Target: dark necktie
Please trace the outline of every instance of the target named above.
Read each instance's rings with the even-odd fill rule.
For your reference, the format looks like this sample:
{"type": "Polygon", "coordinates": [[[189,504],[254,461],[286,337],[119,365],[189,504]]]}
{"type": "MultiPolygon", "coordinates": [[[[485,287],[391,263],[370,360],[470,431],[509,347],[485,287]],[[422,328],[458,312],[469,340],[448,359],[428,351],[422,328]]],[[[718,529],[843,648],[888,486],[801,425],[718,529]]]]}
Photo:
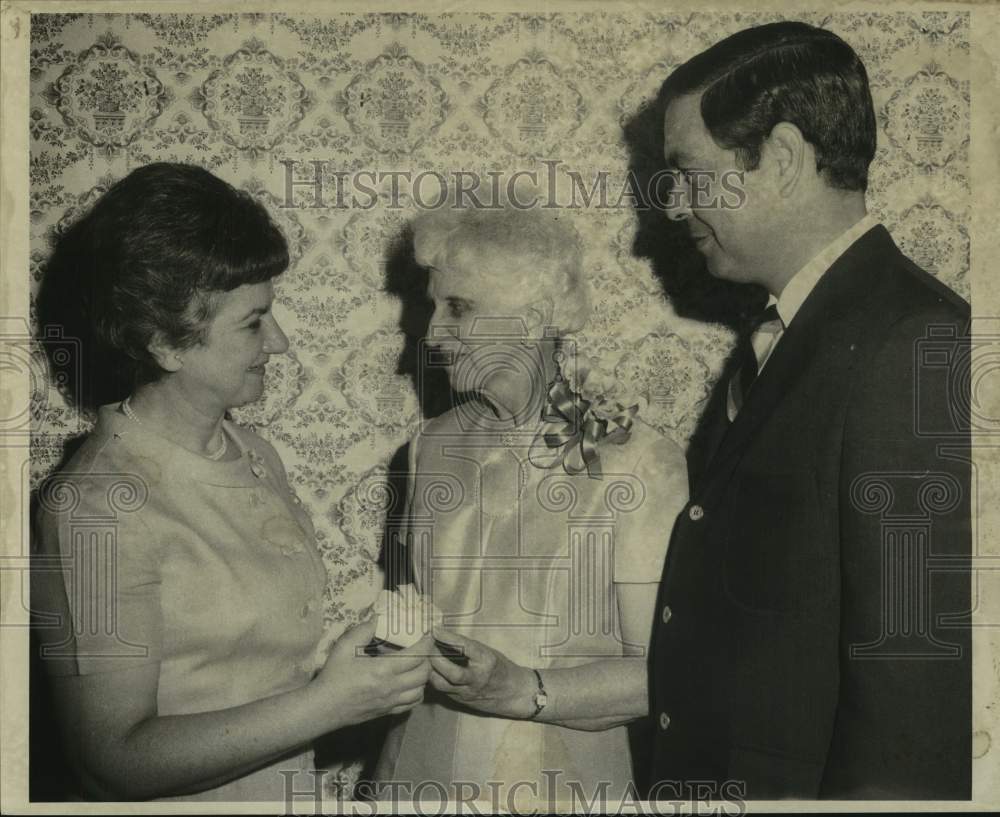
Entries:
{"type": "Polygon", "coordinates": [[[772,304],[753,319],[740,342],[738,349],[739,364],[736,372],[730,382],[728,412],[730,420],[734,419],[741,408],[759,372],[777,337],[784,330],[784,325],[778,313],[776,304],[772,304]]]}

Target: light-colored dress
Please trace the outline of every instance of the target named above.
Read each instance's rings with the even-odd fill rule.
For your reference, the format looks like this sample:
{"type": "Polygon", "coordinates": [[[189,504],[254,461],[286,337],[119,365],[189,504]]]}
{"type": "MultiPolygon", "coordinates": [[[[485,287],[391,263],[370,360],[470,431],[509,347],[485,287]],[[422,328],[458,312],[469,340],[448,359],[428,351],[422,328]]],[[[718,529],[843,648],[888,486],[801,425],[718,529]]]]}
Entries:
{"type": "MultiPolygon", "coordinates": [[[[223,428],[242,453],[238,460],[215,462],[183,449],[122,415],[113,405],[100,408],[97,425],[64,470],[40,493],[40,546],[59,553],[72,638],[60,648],[50,644],[45,664],[54,672],[85,675],[126,669],[154,662],[159,664],[157,711],[162,717],[231,708],[303,686],[314,675],[317,645],[322,637],[322,600],[326,578],[308,515],[291,492],[279,456],[264,439],[227,420],[223,428]]],[[[313,788],[311,747],[300,747],[282,759],[222,786],[176,799],[236,801],[285,799],[283,770],[301,772],[294,784],[297,789],[313,788]]]]}
{"type": "MultiPolygon", "coordinates": [[[[600,446],[602,479],[569,474],[560,466],[546,470],[533,466],[527,457],[535,428],[504,435],[477,433],[464,428],[455,410],[427,423],[411,444],[406,543],[412,552],[416,584],[445,613],[444,626],[495,648],[520,665],[541,669],[572,667],[629,653],[644,661],[644,645],[624,645],[620,633],[615,583],[658,583],[673,521],[688,494],[683,455],[677,445],[637,418],[628,443],[600,446]]],[[[375,777],[417,789],[414,799],[441,797],[440,785],[453,798],[457,782],[472,783],[490,800],[490,785],[510,786],[523,780],[518,803],[531,791],[543,805],[569,799],[573,786],[590,797],[604,780],[608,798],[623,795],[632,778],[626,726],[592,733],[533,721],[506,720],[469,711],[441,696],[428,695],[426,701],[402,718],[389,734],[375,777]]]]}

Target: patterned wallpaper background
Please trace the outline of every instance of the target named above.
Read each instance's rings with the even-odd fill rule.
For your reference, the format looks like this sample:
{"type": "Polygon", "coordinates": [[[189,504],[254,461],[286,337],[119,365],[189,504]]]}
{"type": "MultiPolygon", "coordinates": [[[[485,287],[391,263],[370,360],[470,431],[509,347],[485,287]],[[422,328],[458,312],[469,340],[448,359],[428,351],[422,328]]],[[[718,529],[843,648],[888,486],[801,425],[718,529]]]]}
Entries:
{"type": "MultiPolygon", "coordinates": [[[[434,403],[418,394],[404,361],[422,327],[407,315],[414,274],[399,238],[414,210],[405,193],[396,207],[383,183],[374,206],[314,206],[312,187],[297,184],[287,199],[287,161],[298,181],[322,169],[329,192],[336,173],[362,170],[515,172],[557,161],[589,178],[604,170],[617,192],[630,168],[652,165],[658,125],[640,112],[673,67],[732,31],[780,17],[770,14],[345,14],[320,17],[279,14],[41,14],[32,16],[30,137],[31,271],[36,290],[52,238],[115,181],[144,162],[163,160],[198,163],[259,198],[271,211],[291,244],[293,264],[278,286],[276,313],[292,343],[288,355],[272,361],[265,400],[239,413],[274,443],[288,467],[291,482],[313,515],[329,575],[327,622],[339,632],[370,603],[381,582],[377,559],[391,491],[385,485],[390,462],[434,403]]],[[[969,297],[969,19],[967,13],[805,14],[799,18],[833,29],[854,46],[868,67],[879,121],[879,146],[869,189],[869,204],[913,259],[969,297]]],[[[684,444],[733,341],[722,314],[712,309],[714,293],[698,258],[659,214],[638,212],[626,199],[623,205],[574,211],[584,237],[595,305],[594,316],[576,341],[629,392],[646,397],[645,419],[684,444]]],[[[90,422],[70,408],[53,382],[34,383],[32,477],[36,482],[59,461],[64,441],[90,422]]]]}

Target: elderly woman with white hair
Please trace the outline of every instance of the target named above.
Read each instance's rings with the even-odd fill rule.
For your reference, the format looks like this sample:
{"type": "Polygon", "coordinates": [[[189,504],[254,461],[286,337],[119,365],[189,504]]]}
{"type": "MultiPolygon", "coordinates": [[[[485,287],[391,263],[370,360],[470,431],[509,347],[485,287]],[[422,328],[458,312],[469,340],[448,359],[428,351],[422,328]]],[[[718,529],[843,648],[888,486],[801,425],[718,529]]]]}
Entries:
{"type": "Polygon", "coordinates": [[[648,714],[646,652],[671,524],[687,499],[686,465],[681,449],[637,416],[638,406],[609,401],[602,393],[614,390],[588,377],[568,335],[583,327],[590,310],[579,235],[563,214],[500,207],[428,213],[414,221],[415,259],[429,270],[429,295],[435,303],[423,362],[446,366],[453,388],[474,398],[427,422],[410,445],[410,482],[406,533],[418,589],[444,613],[435,637],[458,648],[465,658],[432,657],[431,693],[391,730],[375,776],[394,783],[398,796],[424,797],[461,799],[474,791],[507,807],[554,803],[603,789],[609,799],[627,795],[632,778],[626,724],[648,714]]]}

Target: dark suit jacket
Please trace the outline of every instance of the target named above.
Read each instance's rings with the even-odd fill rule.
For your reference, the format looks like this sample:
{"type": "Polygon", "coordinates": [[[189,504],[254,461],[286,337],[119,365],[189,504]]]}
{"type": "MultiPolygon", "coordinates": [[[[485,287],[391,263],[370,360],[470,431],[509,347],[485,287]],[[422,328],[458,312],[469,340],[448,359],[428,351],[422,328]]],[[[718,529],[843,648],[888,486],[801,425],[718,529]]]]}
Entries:
{"type": "Polygon", "coordinates": [[[876,227],[860,238],[824,275],[783,334],[732,425],[725,417],[725,373],[704,417],[704,432],[690,450],[691,498],[675,523],[661,585],[650,665],[651,715],[656,726],[650,778],[655,781],[745,781],[745,798],[970,798],[971,714],[970,574],[970,477],[968,423],[968,304],[901,254],[884,228],[876,227]]]}

